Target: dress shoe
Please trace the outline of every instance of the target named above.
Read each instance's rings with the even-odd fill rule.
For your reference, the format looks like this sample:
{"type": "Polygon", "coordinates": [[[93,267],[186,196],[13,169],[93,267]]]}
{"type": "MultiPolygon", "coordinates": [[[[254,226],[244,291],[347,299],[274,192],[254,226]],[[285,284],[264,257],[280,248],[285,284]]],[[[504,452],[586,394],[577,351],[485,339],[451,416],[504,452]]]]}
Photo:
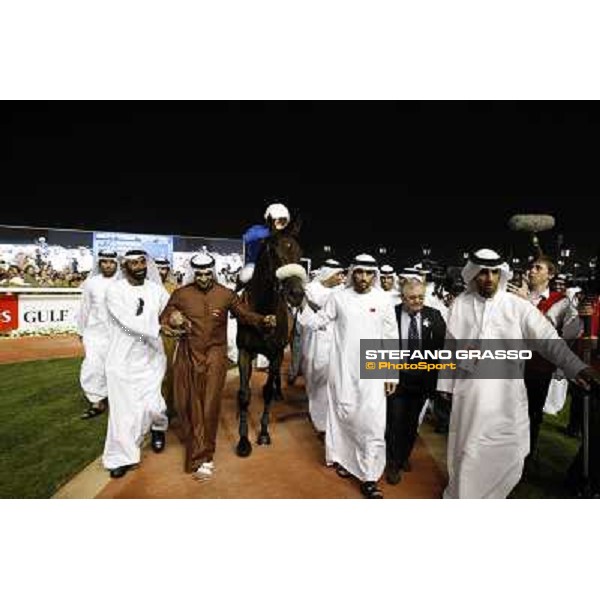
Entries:
{"type": "Polygon", "coordinates": [[[364,497],[368,499],[383,499],[383,494],[379,488],[377,487],[376,482],[371,481],[367,481],[360,484],[360,490],[364,497]]]}
{"type": "Polygon", "coordinates": [[[352,474],[348,471],[341,465],[340,464],[336,464],[335,468],[336,474],[340,477],[345,479],[347,478],[351,478],[352,474]]]}
{"type": "Polygon", "coordinates": [[[151,430],[151,444],[152,448],[155,453],[159,453],[163,451],[165,447],[166,440],[165,439],[165,435],[164,431],[151,430]]]}
{"type": "Polygon", "coordinates": [[[386,472],[386,482],[391,485],[397,485],[401,480],[401,469],[388,469],[386,472]]]}
{"type": "Polygon", "coordinates": [[[124,476],[134,465],[124,465],[120,466],[110,470],[110,477],[113,478],[120,478],[124,476]]]}

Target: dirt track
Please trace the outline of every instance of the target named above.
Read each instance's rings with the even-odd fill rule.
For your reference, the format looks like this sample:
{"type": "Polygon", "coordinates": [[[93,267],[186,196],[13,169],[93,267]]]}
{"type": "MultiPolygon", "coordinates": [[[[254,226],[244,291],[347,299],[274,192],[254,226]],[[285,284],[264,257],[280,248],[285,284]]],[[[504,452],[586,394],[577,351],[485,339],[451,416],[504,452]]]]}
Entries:
{"type": "MultiPolygon", "coordinates": [[[[84,489],[93,489],[98,498],[362,498],[355,480],[343,480],[324,464],[324,447],[315,434],[306,414],[307,407],[302,380],[298,380],[299,384],[285,389],[286,399],[273,407],[271,432],[272,446],[255,446],[249,458],[241,459],[236,456],[234,450],[237,439],[236,401],[238,380],[236,371],[231,371],[225,388],[215,460],[217,468],[214,478],[206,482],[199,482],[183,471],[183,449],[173,432],[169,432],[166,451],[158,455],[146,448],[139,468],[128,473],[123,479],[110,480],[99,466],[90,470],[95,481],[86,486],[86,472],[77,478],[77,493],[67,497],[90,497],[84,489]]],[[[440,498],[445,482],[445,476],[422,441],[418,439],[412,458],[413,471],[405,474],[402,482],[396,487],[381,483],[386,498],[440,498]]],[[[49,338],[0,339],[0,363],[82,356],[82,346],[76,336],[49,338]]],[[[253,374],[250,427],[254,443],[262,406],[261,387],[266,377],[261,371],[253,374]]]]}
{"type": "MultiPolygon", "coordinates": [[[[324,464],[324,447],[315,434],[305,414],[307,404],[304,398],[303,385],[286,388],[286,401],[276,405],[273,411],[272,446],[255,446],[250,458],[242,459],[236,456],[234,450],[237,440],[236,397],[238,378],[234,375],[226,386],[215,459],[216,473],[211,481],[199,482],[183,471],[183,449],[174,434],[169,433],[167,449],[161,454],[155,454],[149,449],[144,450],[141,466],[125,475],[123,479],[111,480],[96,497],[101,498],[347,498],[361,498],[357,482],[340,478],[324,464]]],[[[445,477],[423,443],[419,439],[411,459],[413,470],[405,475],[401,484],[392,486],[382,483],[385,498],[440,498],[445,481],[445,477]]],[[[259,390],[266,375],[257,372],[253,377],[253,392],[251,430],[254,443],[262,404],[259,390]]]]}
{"type": "Polygon", "coordinates": [[[0,338],[0,364],[38,360],[57,358],[66,358],[83,356],[83,347],[77,336],[70,335],[68,336],[44,337],[26,337],[10,339],[6,338],[0,338]]]}

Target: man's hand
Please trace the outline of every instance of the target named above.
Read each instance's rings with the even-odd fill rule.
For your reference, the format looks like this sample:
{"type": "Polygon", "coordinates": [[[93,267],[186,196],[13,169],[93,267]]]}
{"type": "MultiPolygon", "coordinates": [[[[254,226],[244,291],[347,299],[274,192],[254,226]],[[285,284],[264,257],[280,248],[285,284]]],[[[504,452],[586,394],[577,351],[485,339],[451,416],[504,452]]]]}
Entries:
{"type": "Polygon", "coordinates": [[[451,402],[452,400],[452,394],[448,392],[444,392],[440,391],[441,392],[438,392],[439,397],[445,401],[451,402]]]}
{"type": "Polygon", "coordinates": [[[384,384],[384,391],[386,396],[393,394],[396,391],[398,383],[385,381],[384,384]]]}
{"type": "Polygon", "coordinates": [[[169,315],[169,325],[174,328],[182,328],[186,318],[182,312],[175,310],[169,315]]]}
{"type": "Polygon", "coordinates": [[[524,281],[520,288],[512,283],[507,283],[507,290],[524,299],[528,299],[528,289],[527,285],[524,281]]]}
{"type": "Polygon", "coordinates": [[[272,329],[276,327],[277,321],[276,316],[274,315],[267,315],[263,317],[263,327],[266,329],[272,329]]]}
{"type": "Polygon", "coordinates": [[[575,383],[581,387],[589,391],[591,387],[590,383],[600,387],[600,372],[593,368],[588,366],[580,371],[575,379],[575,383]]]}
{"type": "Polygon", "coordinates": [[[167,325],[161,325],[161,333],[162,333],[168,337],[180,337],[186,334],[187,332],[183,329],[179,329],[173,328],[167,325]]]}
{"type": "Polygon", "coordinates": [[[167,327],[163,326],[163,330],[169,335],[178,336],[184,335],[191,332],[191,322],[182,312],[175,310],[170,314],[167,327]]]}

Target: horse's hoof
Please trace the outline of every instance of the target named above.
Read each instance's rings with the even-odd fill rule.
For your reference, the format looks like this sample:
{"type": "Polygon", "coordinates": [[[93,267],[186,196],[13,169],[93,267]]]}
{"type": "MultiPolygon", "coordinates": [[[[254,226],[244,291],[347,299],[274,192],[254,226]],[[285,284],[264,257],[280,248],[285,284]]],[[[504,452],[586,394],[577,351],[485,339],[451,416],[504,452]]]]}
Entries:
{"type": "Polygon", "coordinates": [[[243,458],[247,457],[251,454],[252,450],[252,446],[248,439],[249,438],[240,438],[240,439],[236,448],[236,452],[238,456],[243,458]]]}
{"type": "Polygon", "coordinates": [[[270,445],[271,443],[271,439],[269,434],[267,433],[263,433],[265,434],[260,434],[257,440],[258,445],[270,445]]]}

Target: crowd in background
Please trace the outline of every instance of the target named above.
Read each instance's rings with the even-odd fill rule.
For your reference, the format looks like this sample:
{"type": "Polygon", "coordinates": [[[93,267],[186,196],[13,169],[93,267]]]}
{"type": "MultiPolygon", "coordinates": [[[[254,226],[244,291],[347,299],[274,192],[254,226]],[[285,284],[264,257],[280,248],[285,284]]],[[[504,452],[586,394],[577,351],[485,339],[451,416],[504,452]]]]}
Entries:
{"type": "MultiPolygon", "coordinates": [[[[92,249],[86,246],[68,247],[48,245],[43,242],[36,244],[0,244],[0,287],[79,288],[92,271],[94,259],[92,249]]],[[[234,288],[237,275],[244,264],[240,253],[214,254],[217,262],[217,274],[220,282],[230,288],[234,288]]],[[[171,278],[176,285],[181,285],[185,277],[186,267],[193,253],[176,251],[173,255],[173,266],[171,278]]]]}

